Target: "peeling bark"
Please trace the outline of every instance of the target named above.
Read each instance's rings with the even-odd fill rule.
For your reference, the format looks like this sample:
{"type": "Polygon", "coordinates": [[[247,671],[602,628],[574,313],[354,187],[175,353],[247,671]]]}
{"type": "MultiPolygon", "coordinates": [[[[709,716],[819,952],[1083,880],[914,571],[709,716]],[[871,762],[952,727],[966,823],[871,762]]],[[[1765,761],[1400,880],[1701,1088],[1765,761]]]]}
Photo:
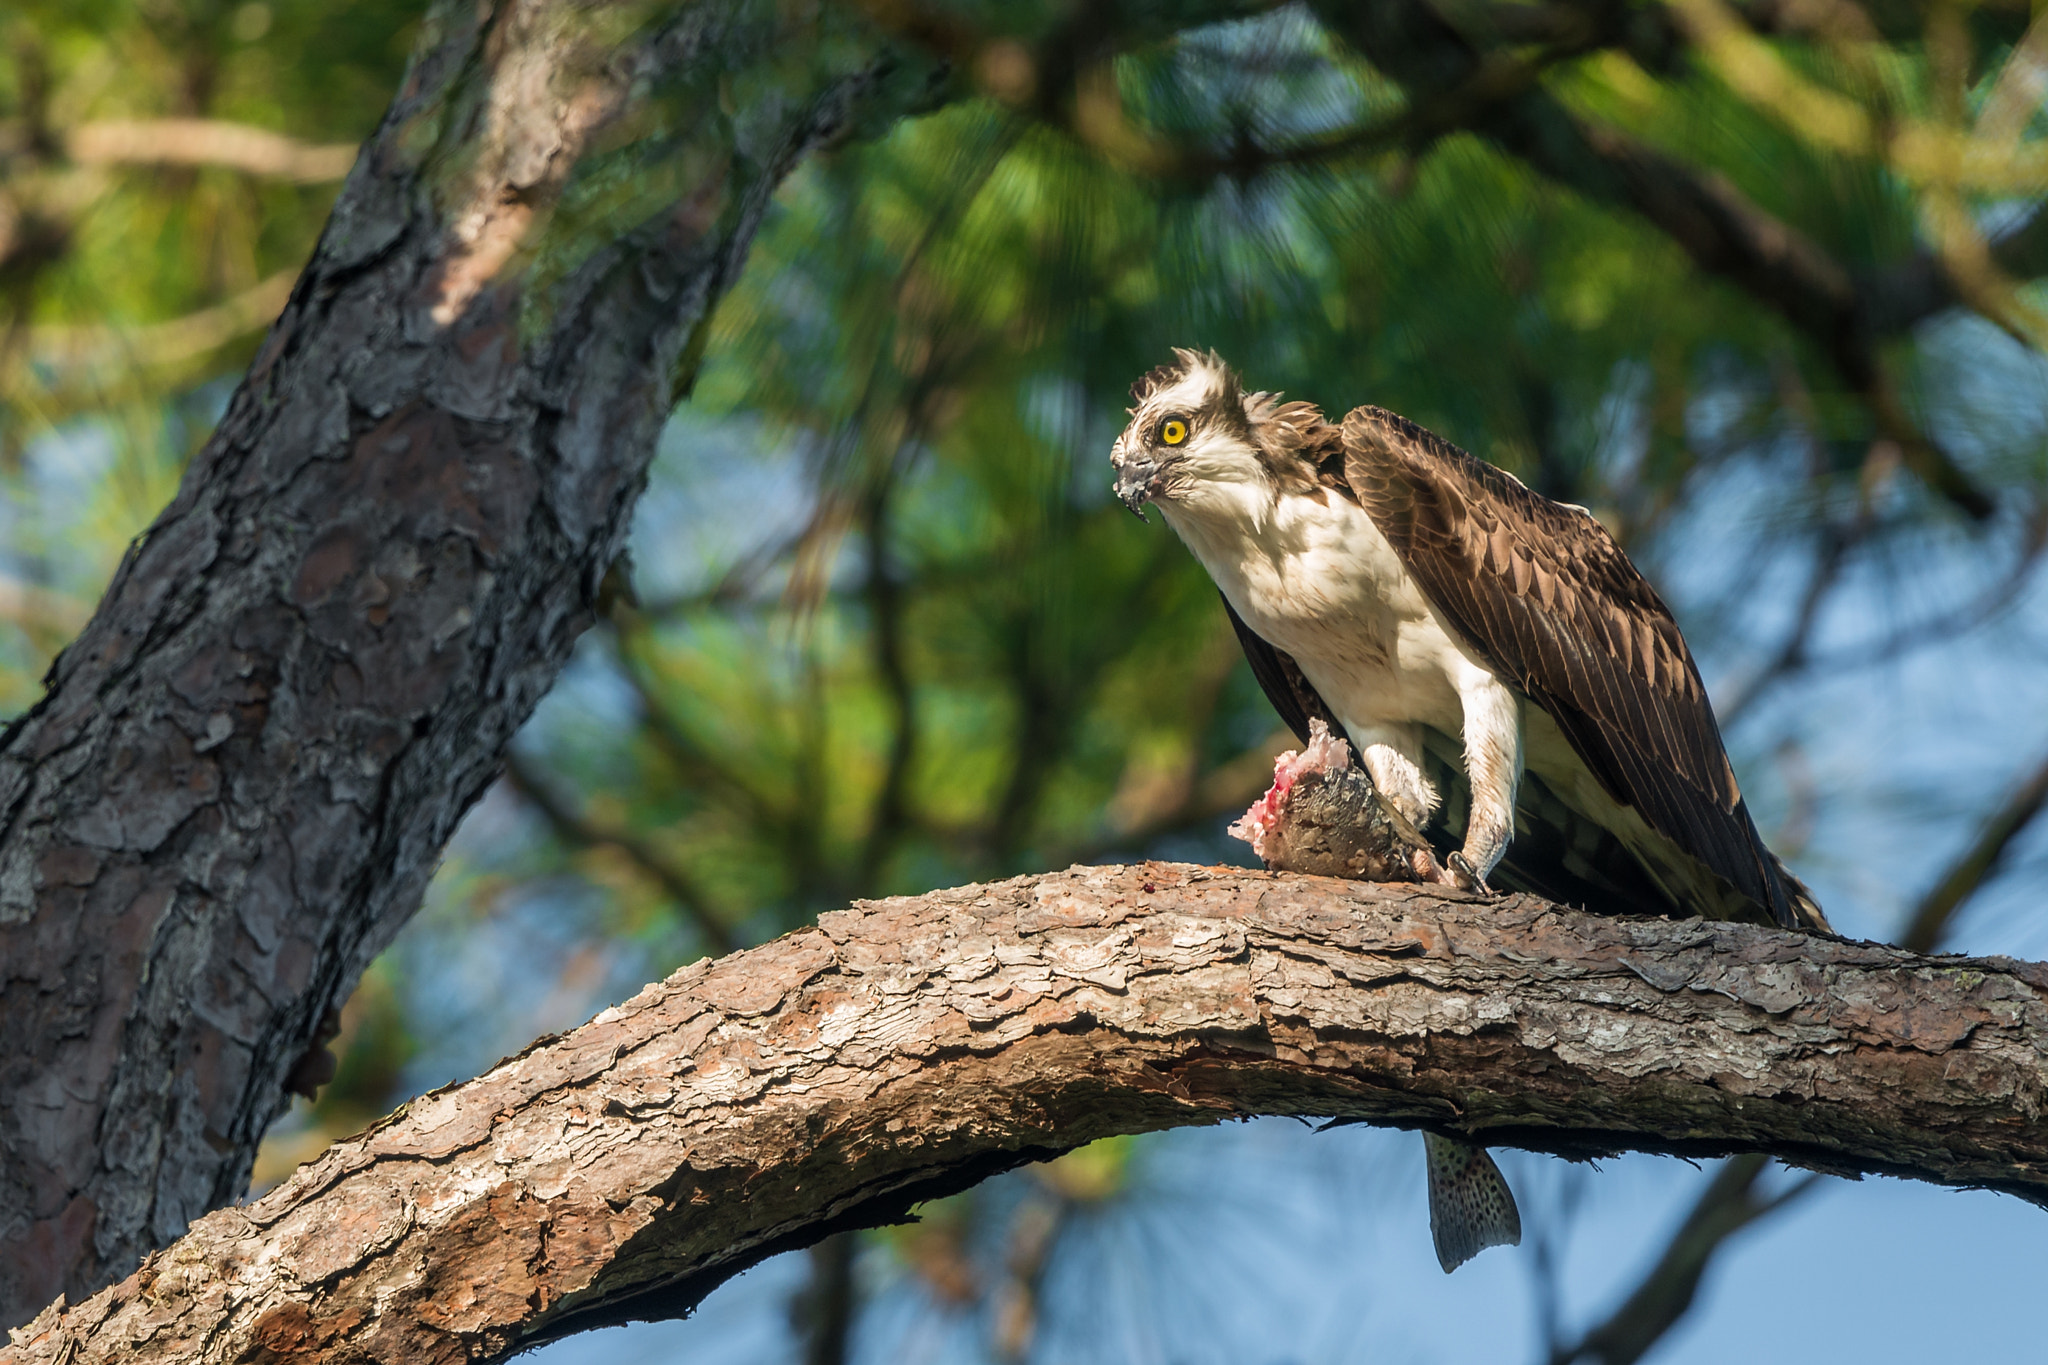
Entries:
{"type": "Polygon", "coordinates": [[[53,665],[45,698],[0,737],[0,1039],[0,1322],[20,1322],[59,1291],[90,1293],[244,1189],[257,1144],[321,1021],[415,908],[448,835],[495,775],[505,744],[556,676],[618,551],[660,427],[696,362],[692,343],[740,263],[773,188],[801,157],[867,118],[883,125],[923,96],[923,74],[894,64],[840,12],[735,0],[678,7],[563,0],[439,4],[391,111],[359,157],[306,272],[174,501],[130,551],[86,633],[53,665]]]}
{"type": "Polygon", "coordinates": [[[1736,924],[1590,917],[1522,896],[1481,903],[1443,889],[1151,864],[1093,869],[858,905],[763,947],[685,969],[592,1020],[339,1144],[252,1205],[210,1214],[126,1281],[74,1306],[52,1305],[0,1353],[4,1365],[106,1361],[485,1361],[589,1326],[682,1314],[715,1285],[768,1254],[900,1215],[912,1202],[1099,1137],[1260,1114],[1337,1116],[1582,1157],[1630,1149],[1702,1156],[1754,1150],[1836,1173],[1879,1172],[2012,1192],[2048,1205],[2048,967],[2002,959],[1928,958],[1885,947],[1736,924]]]}

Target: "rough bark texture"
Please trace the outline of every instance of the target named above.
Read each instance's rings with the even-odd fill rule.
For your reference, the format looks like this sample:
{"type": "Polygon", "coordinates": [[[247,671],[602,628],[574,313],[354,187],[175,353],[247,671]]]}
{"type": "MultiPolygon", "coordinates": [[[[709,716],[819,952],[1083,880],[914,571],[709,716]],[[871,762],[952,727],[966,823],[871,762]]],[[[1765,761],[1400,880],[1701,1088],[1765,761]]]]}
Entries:
{"type": "Polygon", "coordinates": [[[694,361],[690,344],[742,258],[771,190],[800,157],[919,81],[804,7],[726,0],[659,8],[582,0],[441,4],[384,124],[362,152],[306,273],[177,497],[127,557],[92,624],[52,669],[46,698],[0,737],[0,1039],[0,1319],[19,1323],[61,1291],[91,1292],[243,1190],[258,1141],[321,1020],[415,908],[448,834],[496,773],[503,747],[556,675],[620,546],[656,435],[694,361]]]}
{"type": "Polygon", "coordinates": [[[592,1325],[676,1314],[760,1256],[880,1219],[1005,1167],[1106,1135],[1259,1114],[1333,1115],[1581,1156],[1628,1148],[1699,1155],[1758,1150],[1837,1172],[1879,1171],[2048,1199],[2048,967],[1997,959],[1942,958],[1737,924],[1592,918],[1519,896],[1481,904],[1439,889],[1153,864],[1091,869],[860,905],[758,949],[688,968],[592,1020],[333,1148],[251,1206],[213,1213],[121,1285],[37,1317],[0,1361],[478,1361],[592,1325]]]}

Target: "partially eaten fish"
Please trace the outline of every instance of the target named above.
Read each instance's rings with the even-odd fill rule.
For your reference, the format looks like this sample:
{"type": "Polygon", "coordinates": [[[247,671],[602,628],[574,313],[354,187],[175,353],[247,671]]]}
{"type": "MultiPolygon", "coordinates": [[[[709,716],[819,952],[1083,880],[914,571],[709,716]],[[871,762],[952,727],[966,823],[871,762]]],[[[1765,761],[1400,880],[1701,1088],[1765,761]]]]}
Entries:
{"type": "Polygon", "coordinates": [[[1349,742],[1333,735],[1323,719],[1311,719],[1307,747],[1278,756],[1272,786],[1227,831],[1250,844],[1268,869],[1378,881],[1453,882],[1420,834],[1386,803],[1377,799],[1369,776],[1352,763],[1349,742]]]}

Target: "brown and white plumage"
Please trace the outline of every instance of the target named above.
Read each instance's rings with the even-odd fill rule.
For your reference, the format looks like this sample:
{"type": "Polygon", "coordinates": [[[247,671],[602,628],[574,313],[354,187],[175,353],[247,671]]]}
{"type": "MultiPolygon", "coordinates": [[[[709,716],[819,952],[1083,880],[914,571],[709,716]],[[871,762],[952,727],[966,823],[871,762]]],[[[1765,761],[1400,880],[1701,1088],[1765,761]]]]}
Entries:
{"type": "Polygon", "coordinates": [[[1245,392],[1217,358],[1183,351],[1134,387],[1133,419],[1115,448],[1120,493],[1132,505],[1155,504],[1216,579],[1261,686],[1303,739],[1317,714],[1339,723],[1385,796],[1441,840],[1463,836],[1457,854],[1473,876],[1607,911],[1705,915],[1825,929],[1818,906],[1762,842],[1735,782],[1700,675],[1669,611],[1600,523],[1583,510],[1555,503],[1396,414],[1361,406],[1333,425],[1313,406],[1245,392]],[[1186,424],[1180,442],[1164,444],[1159,431],[1174,419],[1186,424]]]}

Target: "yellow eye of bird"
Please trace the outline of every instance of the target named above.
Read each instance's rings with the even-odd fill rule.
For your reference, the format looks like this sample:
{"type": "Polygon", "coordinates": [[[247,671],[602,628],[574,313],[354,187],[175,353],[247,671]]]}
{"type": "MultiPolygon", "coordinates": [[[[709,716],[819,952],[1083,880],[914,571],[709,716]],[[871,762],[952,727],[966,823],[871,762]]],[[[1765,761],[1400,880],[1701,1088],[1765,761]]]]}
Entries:
{"type": "Polygon", "coordinates": [[[1166,445],[1179,445],[1187,438],[1188,430],[1186,422],[1179,418],[1168,418],[1160,427],[1159,437],[1166,445]]]}

